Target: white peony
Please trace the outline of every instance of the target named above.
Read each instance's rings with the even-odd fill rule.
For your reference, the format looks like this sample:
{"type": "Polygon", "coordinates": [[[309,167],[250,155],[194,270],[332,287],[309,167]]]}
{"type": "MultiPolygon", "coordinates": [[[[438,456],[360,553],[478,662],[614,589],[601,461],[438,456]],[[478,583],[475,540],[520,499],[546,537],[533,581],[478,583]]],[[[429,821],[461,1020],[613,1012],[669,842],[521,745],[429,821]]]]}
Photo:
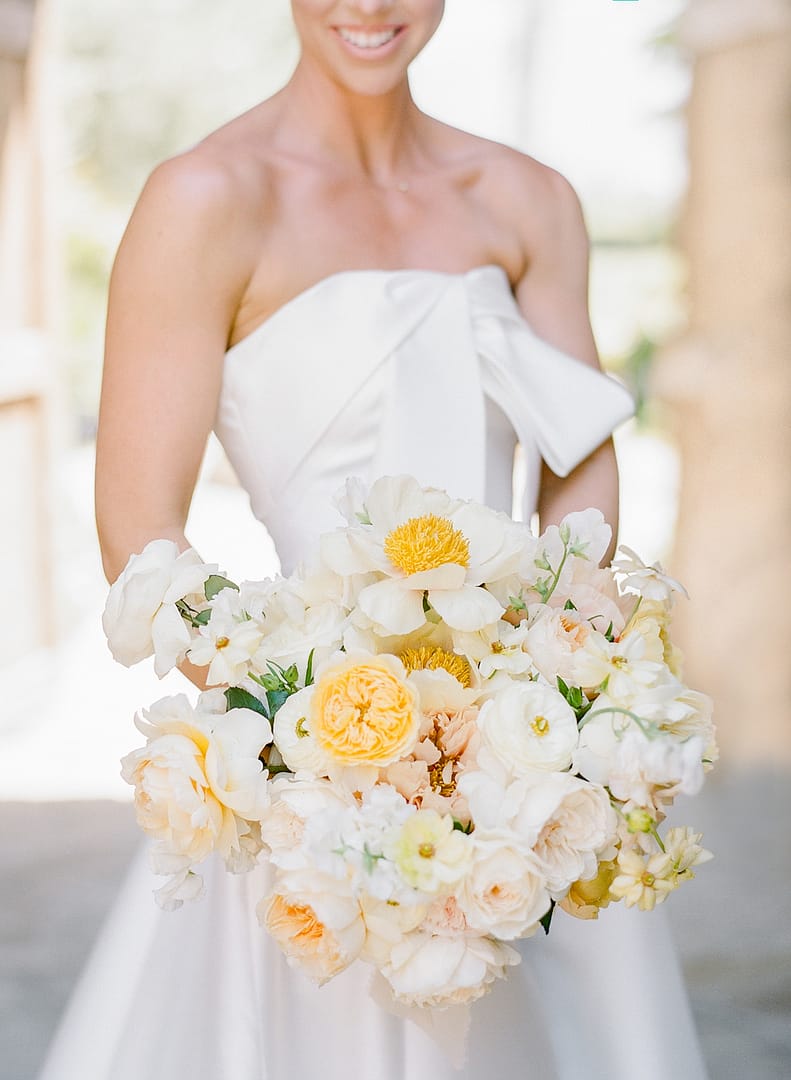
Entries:
{"type": "Polygon", "coordinates": [[[205,606],[204,585],[209,576],[217,571],[216,565],[204,564],[192,547],[180,553],[176,543],[169,540],[153,540],[138,554],[131,556],[125,568],[110,589],[102,619],[102,623],[111,653],[117,661],[129,667],[154,654],[156,673],[160,678],[184,659],[192,638],[191,632],[175,604],[184,598],[188,604],[205,606]]]}
{"type": "Polygon", "coordinates": [[[487,992],[495,979],[504,977],[508,967],[520,963],[521,957],[517,951],[504,943],[483,936],[467,935],[451,937],[418,929],[404,935],[392,949],[388,960],[381,969],[397,1000],[409,1005],[442,1007],[472,1002],[487,992]]]}
{"type": "Polygon", "coordinates": [[[361,523],[322,536],[322,559],[339,574],[345,576],[375,572],[380,579],[362,588],[356,602],[379,634],[406,634],[425,624],[424,597],[450,628],[473,632],[497,620],[504,609],[494,596],[483,587],[484,583],[512,573],[518,562],[521,534],[508,517],[475,503],[452,499],[438,489],[423,489],[412,476],[382,477],[373,484],[366,498],[361,523]]]}
{"type": "Polygon", "coordinates": [[[542,866],[534,854],[523,848],[510,830],[476,828],[472,835],[472,862],[467,874],[456,892],[458,906],[472,929],[506,940],[527,936],[535,931],[541,918],[550,907],[550,898],[542,866]]]}
{"type": "Polygon", "coordinates": [[[484,703],[478,716],[478,723],[485,743],[507,768],[517,775],[528,773],[535,769],[564,770],[569,767],[578,739],[577,721],[573,711],[558,691],[538,682],[518,682],[506,687],[494,698],[484,703]]]}
{"type": "Polygon", "coordinates": [[[221,712],[223,696],[211,693],[203,695],[194,709],[185,695],[163,698],[143,714],[146,719],[136,718],[136,726],[148,738],[145,746],[126,755],[122,761],[122,777],[135,788],[135,806],[138,823],[158,844],[161,860],[172,857],[181,859],[178,869],[201,862],[213,851],[218,851],[232,870],[248,869],[260,846],[260,835],[251,823],[260,821],[270,801],[266,775],[258,756],[271,739],[270,723],[258,713],[244,708],[221,712]]]}

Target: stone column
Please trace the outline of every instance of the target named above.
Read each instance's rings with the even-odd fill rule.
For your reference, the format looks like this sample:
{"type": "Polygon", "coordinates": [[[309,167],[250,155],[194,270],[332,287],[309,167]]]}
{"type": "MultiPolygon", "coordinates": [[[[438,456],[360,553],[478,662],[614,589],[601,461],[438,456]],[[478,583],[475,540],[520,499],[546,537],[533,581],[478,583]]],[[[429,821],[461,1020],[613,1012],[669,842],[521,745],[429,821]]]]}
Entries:
{"type": "Polygon", "coordinates": [[[690,182],[680,236],[689,266],[689,324],[686,338],[664,356],[658,375],[658,393],[672,404],[683,469],[677,547],[671,566],[689,587],[693,603],[679,602],[677,624],[689,681],[714,695],[724,760],[732,763],[791,762],[791,280],[791,4],[786,0],[691,0],[682,31],[682,43],[692,52],[694,79],[688,110],[690,182]]]}

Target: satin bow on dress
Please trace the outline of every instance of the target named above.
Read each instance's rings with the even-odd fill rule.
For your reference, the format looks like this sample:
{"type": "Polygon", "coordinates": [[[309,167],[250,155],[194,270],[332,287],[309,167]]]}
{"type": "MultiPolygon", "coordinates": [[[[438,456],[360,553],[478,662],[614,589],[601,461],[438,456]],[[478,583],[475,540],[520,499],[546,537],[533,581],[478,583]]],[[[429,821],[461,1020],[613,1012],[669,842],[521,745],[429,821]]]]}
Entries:
{"type": "Polygon", "coordinates": [[[370,481],[383,474],[411,473],[422,483],[444,488],[453,496],[475,499],[511,513],[512,507],[511,468],[515,440],[521,445],[527,474],[519,503],[527,520],[536,504],[541,458],[560,477],[568,474],[635,410],[631,395],[619,382],[548,344],[533,332],[517,305],[504,269],[492,264],[459,274],[422,270],[351,270],[330,275],[293,299],[228,351],[215,429],[251,498],[254,513],[268,526],[287,570],[307,551],[318,533],[341,523],[326,499],[351,475],[370,481]],[[306,506],[314,519],[305,521],[306,506]]]}

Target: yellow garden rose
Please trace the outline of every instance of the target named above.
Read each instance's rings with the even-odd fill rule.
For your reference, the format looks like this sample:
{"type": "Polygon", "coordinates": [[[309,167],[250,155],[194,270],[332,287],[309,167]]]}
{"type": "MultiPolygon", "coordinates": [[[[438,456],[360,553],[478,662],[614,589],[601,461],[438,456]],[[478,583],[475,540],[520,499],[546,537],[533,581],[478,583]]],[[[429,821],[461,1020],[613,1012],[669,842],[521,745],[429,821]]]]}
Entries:
{"type": "Polygon", "coordinates": [[[588,880],[580,880],[573,883],[567,895],[560,902],[559,906],[570,915],[583,920],[597,919],[600,909],[608,906],[610,899],[610,888],[615,876],[617,868],[615,861],[601,861],[596,876],[588,880]]]}
{"type": "Polygon", "coordinates": [[[343,767],[366,766],[384,767],[398,760],[413,749],[418,737],[420,719],[417,691],[407,680],[405,670],[400,660],[391,656],[366,655],[353,656],[324,670],[317,681],[311,703],[311,733],[320,748],[333,763],[343,767]]]}

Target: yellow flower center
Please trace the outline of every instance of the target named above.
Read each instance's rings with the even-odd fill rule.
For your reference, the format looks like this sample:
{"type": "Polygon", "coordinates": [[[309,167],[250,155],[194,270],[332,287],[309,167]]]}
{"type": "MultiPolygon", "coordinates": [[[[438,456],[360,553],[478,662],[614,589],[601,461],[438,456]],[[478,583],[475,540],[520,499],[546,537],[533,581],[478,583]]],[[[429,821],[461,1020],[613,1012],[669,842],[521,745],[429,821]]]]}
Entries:
{"type": "Polygon", "coordinates": [[[628,666],[628,658],[624,656],[620,655],[616,655],[612,657],[611,662],[613,666],[619,669],[622,669],[628,666]]]}
{"type": "Polygon", "coordinates": [[[424,842],[419,845],[418,850],[418,854],[423,858],[432,858],[436,853],[436,848],[432,843],[424,842]]]}
{"type": "Polygon", "coordinates": [[[298,721],[295,730],[297,737],[301,739],[309,736],[310,733],[306,726],[307,718],[302,716],[298,721]]]}
{"type": "Polygon", "coordinates": [[[457,780],[455,773],[451,771],[449,779],[445,779],[445,771],[448,759],[443,755],[438,762],[428,767],[429,780],[432,791],[446,797],[452,796],[456,790],[457,780]]]}
{"type": "Polygon", "coordinates": [[[644,886],[649,888],[653,886],[655,882],[655,875],[647,871],[642,874],[641,881],[644,886]]]}
{"type": "Polygon", "coordinates": [[[407,672],[429,669],[433,670],[442,669],[454,676],[463,687],[468,688],[471,684],[471,671],[469,663],[465,657],[448,651],[438,647],[424,646],[417,648],[408,648],[401,654],[400,658],[407,672]]]}
{"type": "Polygon", "coordinates": [[[215,645],[216,649],[221,650],[227,647],[230,643],[230,639],[226,636],[222,636],[217,638],[215,645]]]}
{"type": "Polygon", "coordinates": [[[531,726],[532,731],[539,737],[542,737],[549,733],[550,729],[550,724],[546,717],[542,715],[538,715],[533,720],[531,726]]]}
{"type": "Polygon", "coordinates": [[[447,518],[431,514],[409,519],[390,532],[384,539],[384,552],[393,565],[407,575],[433,569],[446,564],[457,564],[467,568],[469,564],[469,544],[463,533],[447,518]]]}

